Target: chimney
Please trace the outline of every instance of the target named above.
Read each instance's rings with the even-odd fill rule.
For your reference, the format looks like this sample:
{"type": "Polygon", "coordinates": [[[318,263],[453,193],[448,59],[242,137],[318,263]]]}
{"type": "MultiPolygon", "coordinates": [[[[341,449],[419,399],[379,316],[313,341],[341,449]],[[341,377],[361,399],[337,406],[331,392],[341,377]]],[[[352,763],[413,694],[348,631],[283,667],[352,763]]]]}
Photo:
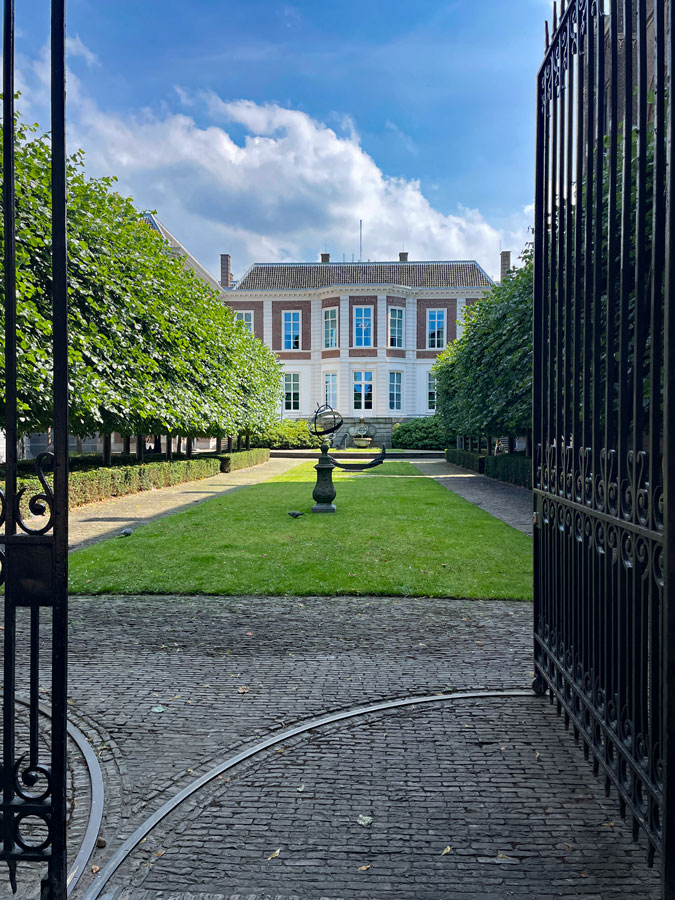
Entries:
{"type": "Polygon", "coordinates": [[[321,263],[329,263],[330,261],[330,254],[328,253],[321,253],[321,263]]]}
{"type": "Polygon", "coordinates": [[[511,268],[511,251],[502,251],[500,254],[500,280],[503,284],[507,274],[511,268]]]}
{"type": "Polygon", "coordinates": [[[408,262],[408,252],[406,251],[403,251],[399,252],[399,262],[408,262]]]}
{"type": "Polygon", "coordinates": [[[231,259],[230,254],[220,254],[221,268],[221,274],[220,283],[223,288],[228,288],[232,285],[231,264],[231,259]]]}

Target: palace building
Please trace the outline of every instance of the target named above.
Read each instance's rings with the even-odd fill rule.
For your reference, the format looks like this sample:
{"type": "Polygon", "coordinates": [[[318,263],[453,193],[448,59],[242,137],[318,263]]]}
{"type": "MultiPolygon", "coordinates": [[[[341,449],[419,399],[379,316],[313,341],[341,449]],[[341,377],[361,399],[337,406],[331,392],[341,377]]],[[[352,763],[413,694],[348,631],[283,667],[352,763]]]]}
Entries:
{"type": "MultiPolygon", "coordinates": [[[[225,301],[243,323],[273,350],[283,364],[284,394],[282,417],[308,419],[319,405],[327,403],[340,411],[347,425],[362,418],[376,429],[378,439],[388,444],[393,423],[435,413],[436,397],[432,365],[447,344],[461,334],[465,308],[492,289],[494,283],[477,261],[409,261],[407,253],[400,253],[397,262],[333,263],[325,252],[318,263],[259,263],[252,265],[237,284],[232,281],[230,255],[221,254],[221,286],[225,291],[225,301]]],[[[502,273],[510,269],[510,252],[502,252],[502,273]]]]}

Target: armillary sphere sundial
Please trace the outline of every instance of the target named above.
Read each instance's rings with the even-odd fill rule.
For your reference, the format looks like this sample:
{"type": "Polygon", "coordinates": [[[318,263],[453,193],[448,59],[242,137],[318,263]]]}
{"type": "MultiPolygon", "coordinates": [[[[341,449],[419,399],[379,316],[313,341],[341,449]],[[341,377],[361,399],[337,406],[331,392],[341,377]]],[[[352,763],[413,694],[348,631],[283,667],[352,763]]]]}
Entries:
{"type": "MultiPolygon", "coordinates": [[[[330,456],[328,444],[324,442],[321,448],[321,456],[315,468],[317,472],[317,479],[313,494],[315,504],[312,508],[312,512],[319,513],[336,513],[336,507],[334,503],[336,492],[332,478],[333,469],[337,467],[350,471],[361,471],[378,466],[384,462],[386,457],[386,452],[384,448],[379,456],[367,463],[357,464],[348,464],[342,463],[330,456]]],[[[311,432],[317,436],[324,438],[338,431],[343,424],[343,420],[339,413],[327,404],[318,407],[309,426],[311,432]]]]}

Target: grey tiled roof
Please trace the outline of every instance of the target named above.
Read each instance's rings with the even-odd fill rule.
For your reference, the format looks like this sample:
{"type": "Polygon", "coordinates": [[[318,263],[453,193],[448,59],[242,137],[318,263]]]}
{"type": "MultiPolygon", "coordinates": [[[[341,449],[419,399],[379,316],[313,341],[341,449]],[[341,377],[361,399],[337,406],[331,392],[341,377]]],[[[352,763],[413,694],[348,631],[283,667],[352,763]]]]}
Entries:
{"type": "Polygon", "coordinates": [[[297,290],[323,288],[335,285],[395,285],[412,288],[483,288],[492,286],[493,282],[476,261],[428,261],[423,262],[311,263],[274,263],[254,264],[239,282],[235,290],[273,291],[297,290]]]}

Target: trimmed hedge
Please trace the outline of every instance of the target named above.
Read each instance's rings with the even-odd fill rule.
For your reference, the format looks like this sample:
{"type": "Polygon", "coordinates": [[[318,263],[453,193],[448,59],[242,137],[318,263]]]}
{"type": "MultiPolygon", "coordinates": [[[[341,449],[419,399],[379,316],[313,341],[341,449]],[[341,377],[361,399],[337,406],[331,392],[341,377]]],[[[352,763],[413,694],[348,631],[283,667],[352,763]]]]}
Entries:
{"type": "Polygon", "coordinates": [[[431,450],[444,449],[447,445],[448,441],[445,427],[438,416],[432,416],[414,419],[394,425],[392,435],[392,448],[399,448],[417,450],[431,450]]]}
{"type": "Polygon", "coordinates": [[[485,457],[485,466],[484,471],[485,475],[510,483],[528,488],[532,488],[532,459],[518,454],[502,454],[495,456],[485,457]]]}
{"type": "Polygon", "coordinates": [[[472,452],[448,448],[445,452],[446,460],[455,465],[483,474],[485,471],[485,463],[486,457],[472,452]]]}
{"type": "MultiPolygon", "coordinates": [[[[71,471],[69,478],[69,508],[75,508],[89,503],[209,477],[219,473],[233,471],[265,462],[269,457],[269,450],[262,449],[215,456],[198,456],[192,458],[105,468],[101,466],[85,471],[71,471]]],[[[37,478],[21,478],[17,487],[27,489],[22,500],[24,514],[28,514],[27,504],[31,496],[43,490],[37,478]]],[[[52,481],[52,475],[47,475],[48,481],[52,481]]]]}
{"type": "Polygon", "coordinates": [[[234,452],[229,454],[220,454],[217,458],[220,462],[220,472],[229,472],[258,465],[268,461],[270,457],[270,452],[268,448],[258,448],[247,451],[234,452]]]}

